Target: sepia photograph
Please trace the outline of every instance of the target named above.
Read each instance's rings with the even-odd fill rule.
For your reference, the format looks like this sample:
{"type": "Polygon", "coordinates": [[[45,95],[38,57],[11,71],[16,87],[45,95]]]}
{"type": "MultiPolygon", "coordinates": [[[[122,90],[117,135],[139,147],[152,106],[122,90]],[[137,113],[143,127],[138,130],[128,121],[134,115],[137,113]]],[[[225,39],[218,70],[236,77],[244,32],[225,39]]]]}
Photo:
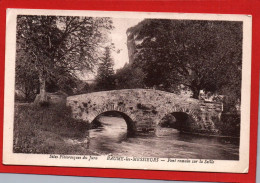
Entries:
{"type": "Polygon", "coordinates": [[[73,11],[25,10],[12,9],[7,17],[6,81],[11,87],[5,86],[5,108],[4,163],[11,164],[99,167],[170,170],[247,172],[248,165],[250,109],[250,83],[251,17],[240,15],[188,15],[145,13],[73,11]],[[231,162],[232,166],[224,168],[220,165],[225,162],[231,162]],[[88,164],[83,162],[84,157],[92,163],[88,164]],[[244,164],[235,168],[240,163],[244,164]]]}

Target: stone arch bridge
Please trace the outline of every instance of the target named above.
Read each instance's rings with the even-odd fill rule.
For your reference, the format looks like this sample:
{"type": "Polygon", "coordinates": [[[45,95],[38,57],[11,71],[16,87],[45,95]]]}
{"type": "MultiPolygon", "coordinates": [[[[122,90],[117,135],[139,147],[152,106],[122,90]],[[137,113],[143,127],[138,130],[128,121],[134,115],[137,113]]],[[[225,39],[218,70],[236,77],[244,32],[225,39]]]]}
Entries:
{"type": "Polygon", "coordinates": [[[81,119],[89,123],[93,122],[96,117],[103,113],[111,111],[117,112],[125,119],[129,131],[133,132],[144,131],[154,131],[165,117],[170,114],[174,116],[175,127],[181,131],[193,133],[203,133],[214,134],[218,133],[217,124],[219,122],[222,111],[222,103],[217,103],[207,102],[182,96],[167,92],[150,89],[127,89],[123,90],[103,91],[67,97],[67,106],[71,106],[73,117],[77,119],[81,119]]]}

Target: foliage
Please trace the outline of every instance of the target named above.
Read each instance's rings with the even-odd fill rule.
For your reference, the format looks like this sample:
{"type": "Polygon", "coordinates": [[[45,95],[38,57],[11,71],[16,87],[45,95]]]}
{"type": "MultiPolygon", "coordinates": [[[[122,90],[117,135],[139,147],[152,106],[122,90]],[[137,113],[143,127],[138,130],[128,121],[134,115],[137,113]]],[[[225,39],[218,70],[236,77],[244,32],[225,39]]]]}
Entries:
{"type": "Polygon", "coordinates": [[[29,56],[23,52],[23,50],[18,51],[16,57],[17,58],[16,67],[15,84],[15,88],[17,92],[21,92],[23,97],[21,97],[21,94],[17,94],[17,97],[22,99],[26,101],[32,101],[35,97],[38,92],[39,94],[39,81],[38,74],[36,70],[32,69],[34,67],[32,63],[30,62],[26,62],[24,61],[29,59],[29,56]]]}
{"type": "Polygon", "coordinates": [[[160,127],[164,127],[177,129],[178,128],[177,124],[177,120],[176,119],[172,114],[167,114],[169,115],[164,116],[160,122],[159,125],[160,127]]]}
{"type": "Polygon", "coordinates": [[[114,84],[115,86],[114,79],[114,74],[113,65],[114,63],[112,58],[111,55],[110,47],[106,47],[105,50],[105,52],[103,58],[102,57],[98,68],[96,80],[97,84],[96,85],[97,90],[109,90],[114,89],[114,84]]]}
{"type": "Polygon", "coordinates": [[[146,75],[143,82],[149,87],[162,85],[165,90],[169,90],[169,88],[177,88],[181,85],[190,89],[193,93],[193,98],[198,98],[200,90],[215,92],[219,92],[226,87],[230,87],[234,90],[234,94],[240,98],[241,75],[242,59],[242,22],[220,21],[178,20],[147,19],[140,23],[135,27],[129,29],[129,39],[137,43],[136,47],[134,61],[134,67],[138,67],[142,69],[146,75]]]}
{"type": "Polygon", "coordinates": [[[133,68],[131,64],[127,64],[122,68],[117,70],[115,77],[116,88],[119,89],[124,89],[139,88],[143,88],[145,87],[144,82],[145,75],[141,68],[133,68]]]}
{"type": "Polygon", "coordinates": [[[73,95],[77,95],[82,94],[94,92],[96,91],[96,83],[88,83],[84,81],[80,80],[82,81],[78,81],[77,83],[77,87],[75,89],[74,87],[73,95]]]}
{"type": "Polygon", "coordinates": [[[218,130],[219,128],[220,133],[222,136],[226,136],[239,137],[240,135],[240,116],[239,114],[231,113],[225,113],[223,112],[220,120],[216,119],[212,119],[215,121],[215,125],[218,130]]]}
{"type": "MultiPolygon", "coordinates": [[[[67,16],[29,16],[19,15],[17,18],[17,53],[16,62],[20,69],[26,68],[37,75],[40,85],[40,92],[45,92],[46,86],[46,82],[55,82],[60,89],[65,88],[69,83],[77,78],[76,72],[84,70],[92,70],[97,60],[100,56],[97,50],[106,40],[106,34],[109,29],[112,29],[112,21],[108,18],[81,17],[67,16]]],[[[27,75],[24,75],[17,67],[16,71],[17,77],[22,77],[26,79],[27,75]]],[[[27,79],[31,79],[29,76],[27,79]]]]}

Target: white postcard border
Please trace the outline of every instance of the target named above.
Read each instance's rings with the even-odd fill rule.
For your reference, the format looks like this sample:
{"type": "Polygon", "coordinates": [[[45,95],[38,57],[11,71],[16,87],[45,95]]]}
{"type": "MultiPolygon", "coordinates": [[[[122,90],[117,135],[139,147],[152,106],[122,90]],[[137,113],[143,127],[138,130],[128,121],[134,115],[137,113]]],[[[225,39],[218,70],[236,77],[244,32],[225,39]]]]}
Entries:
{"type": "MultiPolygon", "coordinates": [[[[248,173],[249,164],[249,145],[250,123],[250,105],[251,83],[251,53],[252,31],[252,17],[248,15],[234,15],[204,14],[169,13],[135,12],[125,12],[103,11],[99,11],[46,10],[20,9],[7,9],[6,30],[6,41],[5,74],[4,111],[3,164],[8,165],[26,165],[49,166],[80,167],[111,168],[136,169],[163,170],[195,171],[212,172],[248,173]],[[90,156],[85,155],[86,159],[83,159],[84,155],[80,156],[76,155],[71,155],[72,159],[68,159],[60,158],[60,155],[53,155],[53,157],[57,156],[59,158],[50,158],[51,155],[29,154],[25,154],[13,153],[13,128],[14,106],[15,69],[16,32],[16,19],[17,15],[56,15],[105,17],[124,18],[155,18],[178,19],[207,20],[220,20],[243,21],[243,54],[242,58],[243,62],[242,69],[241,124],[240,136],[239,161],[223,160],[216,160],[209,162],[209,160],[197,160],[197,164],[194,160],[190,159],[191,163],[167,162],[169,158],[159,158],[158,162],[144,161],[128,161],[125,159],[133,157],[123,157],[124,161],[114,160],[108,160],[108,156],[91,156],[99,160],[90,160],[90,156]],[[73,159],[78,157],[82,159],[73,159]]],[[[184,159],[177,159],[174,161],[182,160],[186,161],[184,159]]],[[[173,160],[176,158],[170,158],[173,160]]]]}

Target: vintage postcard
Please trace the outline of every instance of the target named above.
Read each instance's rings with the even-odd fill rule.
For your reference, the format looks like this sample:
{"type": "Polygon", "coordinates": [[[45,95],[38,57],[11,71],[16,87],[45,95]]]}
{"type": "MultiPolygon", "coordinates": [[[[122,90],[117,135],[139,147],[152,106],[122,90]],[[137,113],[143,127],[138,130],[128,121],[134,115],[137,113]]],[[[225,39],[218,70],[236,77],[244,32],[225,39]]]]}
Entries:
{"type": "Polygon", "coordinates": [[[185,171],[215,172],[247,173],[249,165],[250,92],[251,82],[251,51],[252,17],[245,15],[198,14],[90,11],[8,9],[6,23],[5,94],[4,99],[4,132],[3,165],[27,165],[106,168],[185,171]]]}

